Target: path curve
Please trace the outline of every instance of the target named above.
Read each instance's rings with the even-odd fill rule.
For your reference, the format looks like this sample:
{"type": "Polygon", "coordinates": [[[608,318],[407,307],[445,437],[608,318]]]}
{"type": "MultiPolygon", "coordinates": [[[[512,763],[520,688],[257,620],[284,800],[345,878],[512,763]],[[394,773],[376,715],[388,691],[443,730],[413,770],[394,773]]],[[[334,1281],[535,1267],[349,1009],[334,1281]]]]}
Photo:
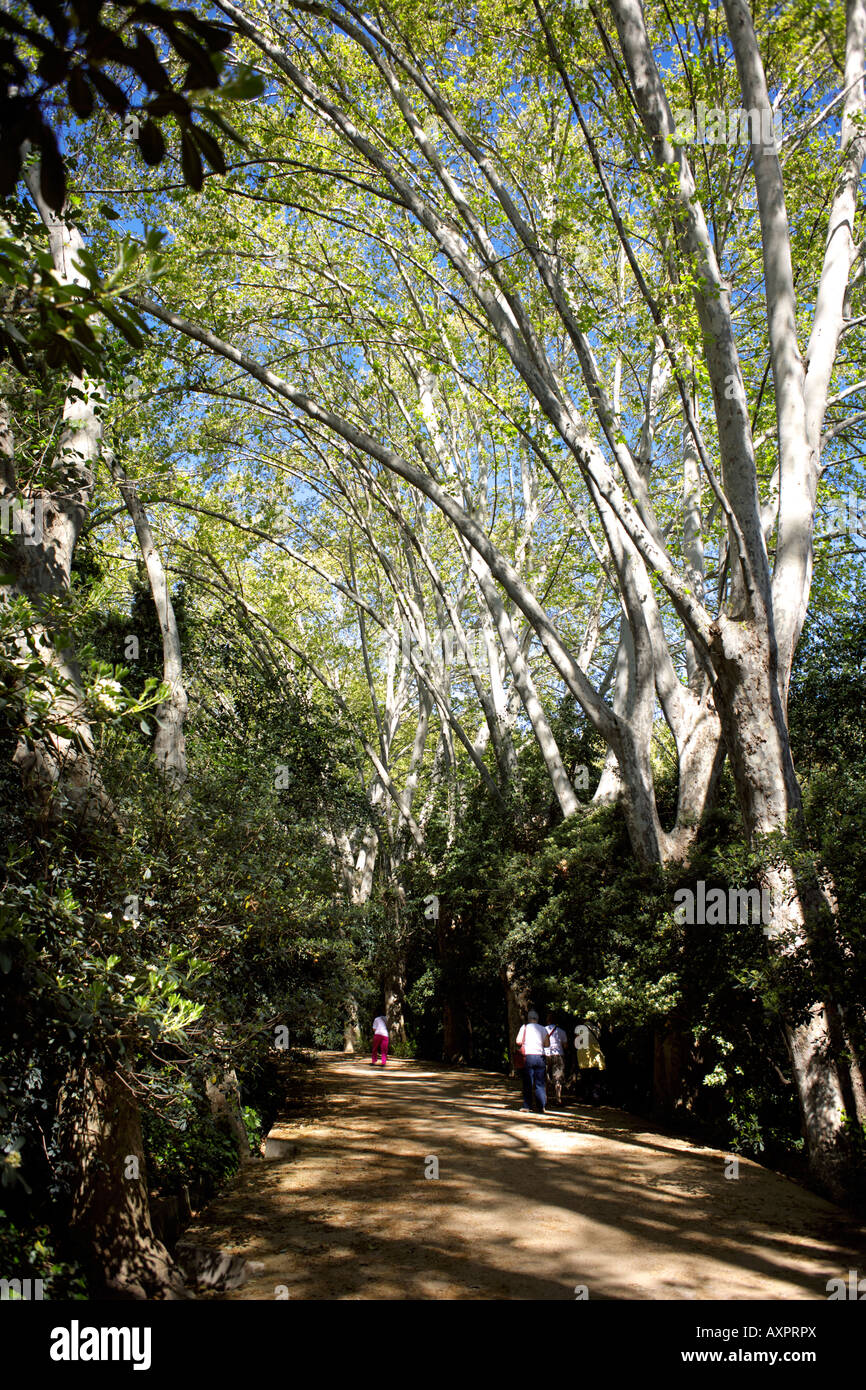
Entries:
{"type": "Polygon", "coordinates": [[[827,1299],[827,1280],[866,1270],[866,1230],[833,1204],[743,1157],[736,1180],[724,1176],[732,1155],[653,1131],[636,1117],[612,1108],[574,1108],[542,1118],[520,1113],[517,1083],[491,1073],[392,1059],[384,1071],[365,1059],[323,1052],[314,1071],[324,1095],[313,1116],[285,1119],[273,1127],[270,1146],[288,1156],[255,1162],[185,1233],[184,1242],[229,1250],[263,1266],[242,1288],[209,1296],[224,1299],[574,1299],[583,1286],[589,1299],[827,1299]]]}

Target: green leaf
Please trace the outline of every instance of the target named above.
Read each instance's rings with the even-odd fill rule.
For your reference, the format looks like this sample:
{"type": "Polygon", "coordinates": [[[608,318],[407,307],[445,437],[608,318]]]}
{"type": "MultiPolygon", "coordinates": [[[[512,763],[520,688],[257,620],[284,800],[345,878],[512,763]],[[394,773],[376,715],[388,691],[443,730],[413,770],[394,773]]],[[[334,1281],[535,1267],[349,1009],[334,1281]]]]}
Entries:
{"type": "Polygon", "coordinates": [[[162,161],[166,153],[165,141],[161,131],[154,121],[146,120],[139,129],[137,140],[142,157],[147,165],[156,166],[162,161]]]}
{"type": "Polygon", "coordinates": [[[181,136],[181,163],[184,180],[193,190],[200,191],[203,185],[204,174],[201,158],[193,136],[189,129],[183,129],[181,136]]]}
{"type": "Polygon", "coordinates": [[[214,172],[225,175],[226,169],[226,163],[222,151],[217,142],[210,133],[200,127],[191,126],[191,133],[197,145],[214,172]]]}
{"type": "Polygon", "coordinates": [[[228,100],[235,100],[244,101],[253,100],[262,95],[265,89],[265,83],[263,77],[246,65],[239,65],[233,69],[233,75],[220,86],[220,96],[228,100]]]}

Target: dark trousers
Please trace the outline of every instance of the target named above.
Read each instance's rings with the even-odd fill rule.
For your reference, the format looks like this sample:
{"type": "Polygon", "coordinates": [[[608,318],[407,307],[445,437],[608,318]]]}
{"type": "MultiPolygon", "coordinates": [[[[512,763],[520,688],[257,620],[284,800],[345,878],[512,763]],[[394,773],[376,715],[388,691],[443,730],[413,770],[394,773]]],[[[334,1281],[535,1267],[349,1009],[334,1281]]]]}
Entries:
{"type": "Polygon", "coordinates": [[[547,1102],[545,1080],[545,1057],[541,1056],[527,1056],[525,1060],[525,1066],[522,1073],[523,1101],[525,1107],[543,1112],[546,1108],[547,1102]]]}

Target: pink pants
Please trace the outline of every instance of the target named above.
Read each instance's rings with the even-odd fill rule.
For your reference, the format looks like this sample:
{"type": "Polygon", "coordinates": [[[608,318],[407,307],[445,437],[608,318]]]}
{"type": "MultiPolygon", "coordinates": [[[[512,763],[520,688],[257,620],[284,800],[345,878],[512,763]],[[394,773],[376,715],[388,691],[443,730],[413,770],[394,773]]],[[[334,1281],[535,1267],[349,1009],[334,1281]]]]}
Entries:
{"type": "Polygon", "coordinates": [[[372,1059],[372,1064],[376,1063],[377,1055],[381,1050],[382,1058],[382,1066],[386,1066],[389,1039],[386,1035],[374,1034],[373,1040],[372,1059]]]}

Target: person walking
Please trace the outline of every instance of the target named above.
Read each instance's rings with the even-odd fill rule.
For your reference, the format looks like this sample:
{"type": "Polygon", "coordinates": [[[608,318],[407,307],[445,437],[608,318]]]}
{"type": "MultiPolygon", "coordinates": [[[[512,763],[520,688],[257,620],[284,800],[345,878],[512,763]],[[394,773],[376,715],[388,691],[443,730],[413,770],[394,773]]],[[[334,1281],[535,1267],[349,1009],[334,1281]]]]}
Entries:
{"type": "Polygon", "coordinates": [[[386,1016],[379,1015],[375,1018],[373,1024],[373,1041],[371,1065],[376,1065],[377,1056],[381,1054],[381,1065],[385,1067],[389,1043],[389,1034],[386,1016]]]}
{"type": "Polygon", "coordinates": [[[545,1048],[550,1046],[548,1030],[538,1023],[538,1013],[533,1009],[529,1009],[526,1022],[520,1029],[516,1039],[517,1046],[523,1050],[525,1063],[522,1074],[523,1094],[522,1111],[532,1111],[534,1102],[538,1113],[545,1114],[547,1102],[545,1080],[545,1048]]]}
{"type": "Polygon", "coordinates": [[[550,1042],[547,1052],[547,1080],[558,1107],[562,1107],[562,1095],[566,1065],[566,1052],[568,1040],[565,1030],[557,1024],[554,1014],[550,1011],[547,1016],[547,1026],[550,1042]]]}
{"type": "Polygon", "coordinates": [[[599,1078],[593,1073],[602,1072],[606,1069],[605,1057],[593,1026],[586,1020],[581,1020],[575,1028],[576,1071],[575,1080],[576,1097],[580,1101],[585,1102],[591,1099],[597,1103],[601,1093],[599,1078]]]}

